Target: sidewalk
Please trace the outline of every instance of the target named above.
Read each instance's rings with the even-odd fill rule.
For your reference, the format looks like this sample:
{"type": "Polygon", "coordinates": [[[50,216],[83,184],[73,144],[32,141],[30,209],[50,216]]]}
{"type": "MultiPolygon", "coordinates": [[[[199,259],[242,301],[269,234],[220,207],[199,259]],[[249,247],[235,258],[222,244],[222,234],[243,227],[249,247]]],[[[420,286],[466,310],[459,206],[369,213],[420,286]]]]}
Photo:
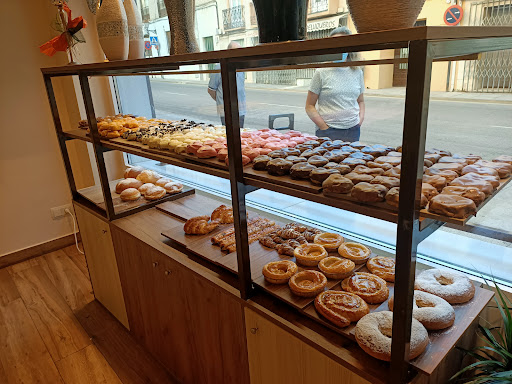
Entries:
{"type": "MultiPolygon", "coordinates": [[[[469,102],[482,103],[489,103],[512,104],[512,92],[505,93],[501,92],[499,93],[455,92],[431,92],[430,99],[438,101],[469,102]]],[[[246,89],[297,92],[307,92],[309,86],[297,86],[251,83],[246,83],[246,89]]],[[[394,88],[376,89],[369,89],[365,90],[365,96],[372,97],[401,98],[405,98],[405,87],[392,87],[394,88]]],[[[206,86],[208,82],[200,80],[176,79],[171,79],[153,78],[152,81],[167,82],[178,84],[186,84],[206,86]]]]}

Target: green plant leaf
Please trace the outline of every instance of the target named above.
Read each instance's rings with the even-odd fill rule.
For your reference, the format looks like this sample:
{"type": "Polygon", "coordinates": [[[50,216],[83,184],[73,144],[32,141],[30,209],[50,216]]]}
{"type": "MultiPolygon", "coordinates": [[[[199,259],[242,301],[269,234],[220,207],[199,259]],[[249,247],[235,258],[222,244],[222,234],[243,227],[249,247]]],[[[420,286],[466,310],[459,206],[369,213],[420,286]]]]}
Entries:
{"type": "Polygon", "coordinates": [[[475,363],[469,365],[464,368],[450,378],[450,381],[463,374],[463,373],[477,368],[484,367],[487,365],[491,366],[492,365],[499,367],[503,367],[505,365],[501,362],[492,360],[486,360],[484,361],[479,361],[475,363]]]}

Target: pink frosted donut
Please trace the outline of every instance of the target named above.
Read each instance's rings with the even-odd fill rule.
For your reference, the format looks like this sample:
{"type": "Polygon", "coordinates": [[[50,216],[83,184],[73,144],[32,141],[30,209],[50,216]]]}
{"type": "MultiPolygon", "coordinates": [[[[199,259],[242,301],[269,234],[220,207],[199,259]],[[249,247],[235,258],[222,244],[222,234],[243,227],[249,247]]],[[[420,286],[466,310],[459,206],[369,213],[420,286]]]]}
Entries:
{"type": "Polygon", "coordinates": [[[217,153],[217,158],[219,161],[223,161],[227,158],[228,154],[228,152],[227,148],[221,148],[217,153]]]}
{"type": "Polygon", "coordinates": [[[419,274],[416,278],[415,283],[415,289],[427,292],[440,297],[452,304],[457,304],[464,303],[472,299],[475,293],[475,288],[471,280],[467,277],[461,274],[445,270],[433,269],[428,269],[419,274]]]}
{"type": "Polygon", "coordinates": [[[218,153],[221,149],[226,148],[226,145],[222,143],[214,143],[216,144],[212,144],[212,148],[214,148],[218,153]]]}
{"type": "Polygon", "coordinates": [[[261,148],[259,149],[260,155],[266,155],[271,152],[272,152],[272,149],[268,148],[261,148]]]}

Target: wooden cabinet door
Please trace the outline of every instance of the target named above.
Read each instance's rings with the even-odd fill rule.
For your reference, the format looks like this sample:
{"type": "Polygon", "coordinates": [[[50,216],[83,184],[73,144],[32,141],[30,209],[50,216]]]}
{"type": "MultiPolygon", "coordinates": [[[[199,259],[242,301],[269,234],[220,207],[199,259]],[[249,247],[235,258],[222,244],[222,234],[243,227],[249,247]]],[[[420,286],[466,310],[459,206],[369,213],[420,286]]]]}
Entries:
{"type": "Polygon", "coordinates": [[[84,209],[75,203],[74,207],[79,227],[95,298],[121,322],[125,327],[129,329],[129,325],[125,305],[111,234],[109,223],[105,221],[84,209]]]}
{"type": "Polygon", "coordinates": [[[284,383],[305,384],[311,383],[334,384],[369,384],[369,382],[334,361],[289,333],[250,309],[246,308],[245,312],[246,330],[251,384],[280,384],[284,383]]]}
{"type": "Polygon", "coordinates": [[[240,384],[249,383],[249,378],[242,306],[236,299],[178,263],[147,245],[121,231],[113,228],[113,236],[126,303],[132,333],[182,383],[240,384]]]}

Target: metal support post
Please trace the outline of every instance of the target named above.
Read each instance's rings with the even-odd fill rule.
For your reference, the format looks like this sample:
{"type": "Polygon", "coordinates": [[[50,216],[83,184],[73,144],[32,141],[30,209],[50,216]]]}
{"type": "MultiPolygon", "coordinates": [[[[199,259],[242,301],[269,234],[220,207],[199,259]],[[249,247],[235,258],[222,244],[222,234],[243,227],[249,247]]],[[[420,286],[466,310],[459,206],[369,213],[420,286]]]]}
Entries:
{"type": "Polygon", "coordinates": [[[408,382],[408,360],[410,343],[415,272],[417,247],[420,240],[419,231],[419,217],[423,171],[423,163],[427,125],[432,64],[431,49],[430,44],[426,41],[412,41],[409,45],[409,53],[402,150],[402,162],[396,248],[396,257],[394,315],[392,334],[392,347],[390,383],[396,384],[408,382]]]}
{"type": "Polygon", "coordinates": [[[244,180],[241,145],[241,141],[237,92],[236,73],[236,65],[229,63],[226,59],[220,60],[225,117],[228,151],[231,192],[234,220],[238,268],[239,286],[241,297],[246,300],[250,298],[253,290],[250,263],[246,206],[245,196],[247,191],[244,180]]]}

